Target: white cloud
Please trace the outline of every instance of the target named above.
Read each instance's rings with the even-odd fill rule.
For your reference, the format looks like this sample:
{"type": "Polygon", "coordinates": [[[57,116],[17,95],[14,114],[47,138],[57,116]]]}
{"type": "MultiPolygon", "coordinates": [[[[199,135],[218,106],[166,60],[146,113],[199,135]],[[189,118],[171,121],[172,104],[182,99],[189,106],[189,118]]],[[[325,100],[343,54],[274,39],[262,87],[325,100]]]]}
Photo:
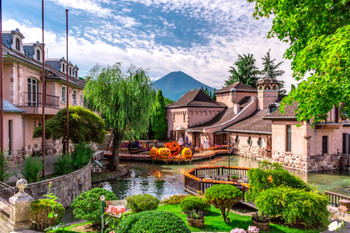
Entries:
{"type": "Polygon", "coordinates": [[[113,11],[109,8],[106,8],[102,7],[100,3],[110,3],[110,1],[108,0],[49,0],[56,4],[66,8],[73,8],[73,9],[85,11],[94,15],[101,17],[105,17],[112,16],[113,11]]]}

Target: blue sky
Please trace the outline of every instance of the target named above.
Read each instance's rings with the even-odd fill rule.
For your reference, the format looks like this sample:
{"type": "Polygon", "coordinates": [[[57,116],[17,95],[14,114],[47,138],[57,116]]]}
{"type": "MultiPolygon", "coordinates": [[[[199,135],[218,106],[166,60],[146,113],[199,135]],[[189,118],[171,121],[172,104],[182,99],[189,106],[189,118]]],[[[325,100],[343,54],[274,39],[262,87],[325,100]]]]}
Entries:
{"type": "MultiPolygon", "coordinates": [[[[95,63],[104,64],[113,64],[120,61],[125,69],[132,64],[146,69],[153,81],[173,71],[182,71],[207,84],[216,88],[221,88],[228,76],[229,67],[237,59],[237,54],[250,53],[254,54],[259,66],[264,55],[270,47],[273,57],[281,62],[284,51],[289,46],[276,39],[266,39],[271,23],[270,19],[257,20],[253,19],[254,4],[248,3],[244,0],[45,0],[45,42],[49,58],[57,58],[65,56],[65,9],[69,8],[69,59],[80,68],[80,75],[84,77],[95,63]]],[[[3,2],[3,26],[4,30],[20,29],[25,37],[24,43],[41,41],[41,0],[12,0],[3,2]]],[[[286,72],[282,79],[286,81],[286,85],[288,89],[293,81],[291,77],[290,62],[286,60],[282,67],[286,72]]]]}

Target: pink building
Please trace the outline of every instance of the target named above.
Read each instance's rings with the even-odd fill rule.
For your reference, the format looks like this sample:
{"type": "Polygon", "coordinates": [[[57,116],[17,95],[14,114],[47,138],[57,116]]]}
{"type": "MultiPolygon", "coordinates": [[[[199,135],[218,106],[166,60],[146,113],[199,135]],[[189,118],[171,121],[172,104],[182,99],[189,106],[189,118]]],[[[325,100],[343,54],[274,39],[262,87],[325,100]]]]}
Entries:
{"type": "MultiPolygon", "coordinates": [[[[42,65],[42,44],[37,43],[23,44],[24,35],[17,29],[9,32],[3,32],[3,67],[4,89],[4,151],[11,157],[18,159],[25,155],[28,155],[41,150],[41,139],[34,139],[32,138],[34,128],[42,123],[42,79],[41,75],[42,65]]],[[[48,119],[54,116],[58,111],[66,106],[66,93],[69,92],[69,103],[72,105],[83,105],[83,90],[86,83],[78,78],[78,68],[62,58],[60,59],[52,59],[46,60],[45,71],[46,77],[46,100],[45,111],[48,119]],[[66,86],[66,71],[69,75],[69,87],[66,86]]],[[[56,153],[60,152],[62,146],[59,141],[53,142],[48,140],[47,145],[47,153],[56,153]]]]}
{"type": "Polygon", "coordinates": [[[196,146],[210,144],[229,144],[233,146],[237,155],[254,158],[261,160],[267,159],[271,161],[283,163],[286,168],[304,171],[315,171],[337,169],[344,167],[347,163],[350,150],[350,124],[348,120],[340,117],[339,108],[334,108],[324,122],[317,123],[313,129],[309,122],[298,122],[295,116],[296,104],[287,107],[285,114],[278,112],[279,105],[283,97],[279,95],[278,80],[267,78],[258,82],[257,89],[249,87],[241,83],[234,83],[215,92],[218,102],[212,100],[201,90],[189,91],[176,102],[167,106],[168,132],[168,137],[173,140],[178,140],[180,136],[185,137],[196,146]]]}

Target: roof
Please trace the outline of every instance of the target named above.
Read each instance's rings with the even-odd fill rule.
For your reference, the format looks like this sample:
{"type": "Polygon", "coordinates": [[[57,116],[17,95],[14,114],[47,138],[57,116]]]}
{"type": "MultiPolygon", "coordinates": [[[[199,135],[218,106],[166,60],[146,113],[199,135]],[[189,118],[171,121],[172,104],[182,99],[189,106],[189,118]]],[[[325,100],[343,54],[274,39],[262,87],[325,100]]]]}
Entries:
{"type": "Polygon", "coordinates": [[[292,120],[296,120],[298,118],[295,116],[295,112],[298,108],[298,105],[296,101],[293,105],[287,105],[285,108],[285,113],[281,113],[278,109],[273,112],[272,113],[265,116],[264,119],[273,120],[284,120],[288,119],[292,120]]]}
{"type": "Polygon", "coordinates": [[[199,107],[220,108],[226,108],[226,105],[222,103],[219,103],[211,99],[205,92],[200,89],[196,90],[190,91],[184,95],[177,101],[174,103],[167,105],[166,108],[171,108],[190,107],[199,107]]]}
{"type": "MultiPolygon", "coordinates": [[[[35,60],[16,50],[11,49],[4,45],[3,46],[3,50],[5,50],[9,55],[26,62],[39,68],[43,67],[42,66],[42,62],[35,60]]],[[[66,80],[66,74],[56,70],[55,68],[50,65],[46,63],[45,64],[45,70],[50,72],[55,76],[48,76],[45,78],[50,79],[57,79],[66,80]]],[[[69,77],[69,82],[76,85],[82,87],[83,89],[85,85],[84,81],[77,78],[69,77]]]]}
{"type": "Polygon", "coordinates": [[[223,111],[211,120],[205,123],[194,126],[189,128],[190,131],[202,131],[204,128],[222,124],[230,120],[235,117],[236,114],[234,114],[233,108],[228,108],[223,111]]]}
{"type": "Polygon", "coordinates": [[[233,83],[221,89],[214,92],[216,94],[224,93],[229,92],[233,89],[232,91],[243,92],[257,92],[257,89],[246,85],[242,83],[238,82],[234,83],[233,83]]]}
{"type": "Polygon", "coordinates": [[[267,134],[271,134],[272,130],[271,128],[272,122],[269,120],[264,120],[264,116],[268,114],[269,110],[270,109],[266,108],[262,110],[257,110],[252,114],[246,118],[230,126],[223,129],[223,131],[236,132],[250,133],[267,134]]]}
{"type": "Polygon", "coordinates": [[[24,113],[25,111],[16,107],[11,103],[8,101],[4,99],[3,102],[3,108],[4,112],[15,113],[24,113]]]}

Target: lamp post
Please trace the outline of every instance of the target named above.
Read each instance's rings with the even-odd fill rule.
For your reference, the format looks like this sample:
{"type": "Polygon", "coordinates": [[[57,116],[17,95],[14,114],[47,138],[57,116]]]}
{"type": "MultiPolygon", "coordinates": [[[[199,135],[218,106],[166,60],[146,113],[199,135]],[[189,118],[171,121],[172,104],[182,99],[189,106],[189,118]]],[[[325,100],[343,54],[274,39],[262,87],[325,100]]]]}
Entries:
{"type": "Polygon", "coordinates": [[[104,231],[103,228],[104,230],[104,219],[103,217],[104,213],[105,201],[104,203],[105,199],[105,196],[103,195],[100,196],[101,204],[101,233],[105,232],[104,231]]]}

